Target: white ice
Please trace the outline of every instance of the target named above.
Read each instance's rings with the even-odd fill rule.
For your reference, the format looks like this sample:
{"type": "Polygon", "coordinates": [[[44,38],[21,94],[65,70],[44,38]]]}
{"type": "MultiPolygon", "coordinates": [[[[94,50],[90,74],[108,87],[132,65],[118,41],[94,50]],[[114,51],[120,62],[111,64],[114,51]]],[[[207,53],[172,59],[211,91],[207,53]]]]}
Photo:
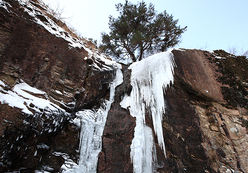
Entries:
{"type": "Polygon", "coordinates": [[[107,118],[108,112],[114,99],[115,88],[123,82],[123,76],[121,70],[121,64],[112,64],[116,69],[116,76],[114,80],[110,85],[110,99],[105,101],[105,106],[98,109],[94,111],[92,110],[83,110],[76,113],[77,117],[74,122],[78,125],[80,121],[81,128],[80,139],[80,158],[78,164],[66,163],[61,167],[62,172],[67,173],[80,173],[84,172],[91,173],[96,173],[98,159],[98,155],[102,148],[102,136],[105,124],[107,118]],[[69,167],[65,166],[68,165],[69,167]]]}
{"type": "Polygon", "coordinates": [[[170,50],[166,52],[157,54],[156,54],[145,59],[139,62],[134,63],[128,68],[132,70],[131,79],[132,90],[130,96],[125,96],[121,102],[121,106],[126,109],[129,108],[131,115],[136,118],[136,126],[134,130],[134,138],[131,145],[131,157],[135,173],[139,173],[144,172],[146,173],[153,172],[154,168],[154,164],[156,161],[156,153],[152,130],[151,128],[146,125],[145,118],[145,112],[150,112],[151,114],[154,130],[157,137],[158,143],[161,148],[164,152],[165,157],[166,155],[165,146],[164,142],[162,124],[163,115],[165,112],[165,108],[164,91],[168,85],[174,81],[173,75],[174,69],[174,59],[173,55],[170,50]]]}

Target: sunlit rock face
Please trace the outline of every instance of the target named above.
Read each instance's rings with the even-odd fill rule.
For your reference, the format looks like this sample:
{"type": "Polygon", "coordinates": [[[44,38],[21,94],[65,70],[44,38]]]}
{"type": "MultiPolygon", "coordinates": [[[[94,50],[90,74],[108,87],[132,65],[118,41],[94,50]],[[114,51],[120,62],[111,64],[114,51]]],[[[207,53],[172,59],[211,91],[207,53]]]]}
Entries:
{"type": "Polygon", "coordinates": [[[95,48],[90,42],[75,37],[66,26],[46,11],[46,7],[37,1],[24,1],[0,0],[0,109],[0,172],[76,172],[147,172],[248,172],[247,161],[248,135],[247,137],[248,119],[247,109],[248,105],[248,60],[244,57],[237,57],[220,50],[211,52],[199,50],[173,49],[153,56],[129,66],[110,61],[95,48]]]}
{"type": "Polygon", "coordinates": [[[247,70],[247,59],[244,57],[235,57],[222,51],[206,52],[208,51],[192,50],[178,51],[174,50],[173,52],[176,65],[174,85],[166,91],[168,110],[163,123],[165,139],[165,146],[169,146],[170,149],[167,148],[167,156],[170,154],[173,161],[178,160],[182,163],[180,170],[187,172],[228,172],[232,171],[243,172],[247,172],[247,152],[245,148],[247,147],[247,101],[245,105],[243,100],[247,100],[247,73],[242,73],[247,70]],[[228,95],[235,92],[240,94],[232,98],[228,95]]]}

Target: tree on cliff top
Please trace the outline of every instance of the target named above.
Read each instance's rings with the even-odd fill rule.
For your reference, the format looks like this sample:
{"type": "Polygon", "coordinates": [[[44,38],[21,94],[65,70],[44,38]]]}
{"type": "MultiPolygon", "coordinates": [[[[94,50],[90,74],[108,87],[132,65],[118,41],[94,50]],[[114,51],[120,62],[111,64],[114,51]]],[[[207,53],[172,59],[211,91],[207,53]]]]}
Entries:
{"type": "Polygon", "coordinates": [[[165,51],[169,48],[174,46],[179,43],[180,39],[182,33],[185,32],[187,27],[181,28],[177,26],[178,20],[173,20],[173,16],[168,14],[164,11],[163,13],[157,14],[152,3],[148,7],[144,1],[140,2],[136,5],[132,4],[128,0],[123,4],[116,4],[116,8],[119,13],[118,19],[111,16],[109,18],[109,22],[110,34],[102,33],[102,43],[99,48],[106,54],[115,56],[119,60],[131,59],[133,63],[134,62],[139,61],[144,58],[147,53],[159,52],[160,51],[165,51]]]}

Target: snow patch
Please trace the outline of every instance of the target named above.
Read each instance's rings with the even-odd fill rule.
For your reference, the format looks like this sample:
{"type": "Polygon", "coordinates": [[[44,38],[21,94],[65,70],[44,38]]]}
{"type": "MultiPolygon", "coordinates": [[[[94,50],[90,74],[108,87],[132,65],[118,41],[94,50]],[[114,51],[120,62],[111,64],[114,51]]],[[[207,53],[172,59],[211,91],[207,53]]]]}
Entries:
{"type": "Polygon", "coordinates": [[[42,143],[38,145],[37,144],[37,149],[46,149],[47,150],[51,148],[47,145],[43,143],[42,143]]]}
{"type": "Polygon", "coordinates": [[[4,89],[0,87],[0,100],[1,104],[7,104],[12,107],[16,107],[22,110],[22,112],[28,114],[32,115],[34,114],[30,111],[32,110],[36,112],[40,112],[40,108],[42,110],[47,110],[54,113],[59,112],[65,112],[65,110],[64,110],[57,105],[49,101],[46,93],[42,91],[30,86],[23,81],[21,79],[20,83],[16,84],[12,89],[13,90],[4,90],[4,89]]]}
{"type": "Polygon", "coordinates": [[[124,108],[129,108],[131,115],[136,118],[136,126],[134,130],[134,138],[131,145],[131,157],[133,164],[135,173],[146,172],[153,172],[154,166],[155,161],[156,163],[156,151],[154,146],[154,142],[153,135],[151,128],[146,125],[145,118],[145,114],[147,110],[151,113],[153,124],[154,129],[159,145],[164,152],[165,157],[166,155],[164,140],[163,136],[162,123],[163,115],[165,112],[165,108],[164,91],[168,85],[172,84],[174,80],[173,76],[174,68],[175,64],[173,54],[169,51],[162,53],[156,54],[145,59],[139,62],[133,64],[128,68],[132,70],[131,79],[132,90],[130,96],[125,96],[120,104],[124,108]]]}
{"type": "Polygon", "coordinates": [[[56,93],[60,95],[63,95],[62,92],[58,91],[60,90],[55,90],[56,93]]]}
{"type": "Polygon", "coordinates": [[[4,87],[7,85],[2,81],[0,79],[0,85],[2,85],[4,87]]]}
{"type": "Polygon", "coordinates": [[[215,56],[216,59],[227,59],[225,57],[215,56]]]}

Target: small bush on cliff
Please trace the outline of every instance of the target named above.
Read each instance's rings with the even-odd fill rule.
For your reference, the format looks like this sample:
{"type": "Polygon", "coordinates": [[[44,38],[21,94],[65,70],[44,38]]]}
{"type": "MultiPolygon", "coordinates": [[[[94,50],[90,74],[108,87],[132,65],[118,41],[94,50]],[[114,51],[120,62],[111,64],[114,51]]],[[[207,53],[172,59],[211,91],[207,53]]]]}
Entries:
{"type": "Polygon", "coordinates": [[[106,54],[115,56],[117,60],[124,59],[130,59],[134,62],[138,61],[144,58],[146,53],[152,53],[155,51],[164,51],[170,47],[174,46],[179,43],[180,39],[182,33],[185,32],[187,27],[181,28],[177,26],[178,20],[173,20],[173,16],[168,14],[164,11],[163,13],[157,14],[152,3],[148,7],[144,1],[140,2],[136,5],[132,4],[127,0],[124,4],[116,4],[116,8],[120,14],[118,18],[115,18],[112,16],[109,17],[109,26],[110,30],[110,34],[102,33],[102,45],[100,45],[100,49],[106,54]]]}

